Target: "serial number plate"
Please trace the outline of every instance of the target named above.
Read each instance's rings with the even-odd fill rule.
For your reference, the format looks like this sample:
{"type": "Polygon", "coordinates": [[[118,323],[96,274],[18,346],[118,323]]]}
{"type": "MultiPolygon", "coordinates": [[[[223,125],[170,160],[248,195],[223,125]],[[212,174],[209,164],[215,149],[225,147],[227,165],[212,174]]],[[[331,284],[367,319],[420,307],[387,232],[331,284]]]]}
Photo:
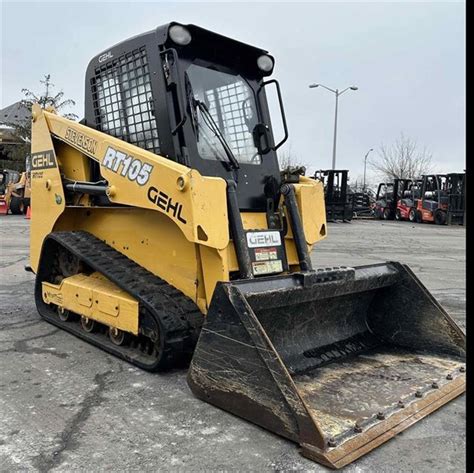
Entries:
{"type": "Polygon", "coordinates": [[[257,276],[258,275],[268,274],[275,273],[279,273],[283,271],[282,262],[281,260],[275,260],[271,261],[261,261],[252,263],[253,274],[257,276]]]}
{"type": "Polygon", "coordinates": [[[281,246],[281,241],[280,232],[276,231],[264,231],[260,232],[247,232],[247,243],[249,248],[256,248],[277,246],[281,246]]]}

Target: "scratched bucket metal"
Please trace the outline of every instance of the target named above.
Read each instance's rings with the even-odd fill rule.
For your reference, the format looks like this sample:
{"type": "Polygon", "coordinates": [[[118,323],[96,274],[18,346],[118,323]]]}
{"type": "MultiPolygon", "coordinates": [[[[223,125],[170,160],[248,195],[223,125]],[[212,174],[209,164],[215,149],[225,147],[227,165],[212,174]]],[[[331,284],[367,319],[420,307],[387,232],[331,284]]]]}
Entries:
{"type": "Polygon", "coordinates": [[[188,374],[188,384],[197,397],[299,443],[305,456],[333,468],[339,468],[355,460],[465,391],[465,335],[406,265],[391,263],[321,271],[311,273],[222,283],[217,286],[188,374]]]}

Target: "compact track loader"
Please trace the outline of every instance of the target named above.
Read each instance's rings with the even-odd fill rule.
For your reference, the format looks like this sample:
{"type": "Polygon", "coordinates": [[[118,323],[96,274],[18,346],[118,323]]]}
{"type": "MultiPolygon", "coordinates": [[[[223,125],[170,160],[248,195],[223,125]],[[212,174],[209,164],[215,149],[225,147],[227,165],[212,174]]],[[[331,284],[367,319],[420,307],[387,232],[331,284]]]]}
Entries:
{"type": "Polygon", "coordinates": [[[85,117],[79,124],[37,106],[33,107],[32,172],[31,268],[36,274],[35,297],[39,314],[49,322],[146,370],[157,371],[189,363],[188,384],[198,397],[301,444],[304,456],[336,468],[351,462],[465,391],[465,336],[407,266],[394,262],[356,267],[313,268],[309,251],[327,233],[322,183],[304,176],[281,179],[276,152],[288,136],[278,82],[270,78],[275,62],[267,52],[192,25],[171,23],[123,42],[95,56],[87,67],[85,117]],[[266,96],[273,87],[280,104],[284,135],[280,140],[273,136],[266,96]]]}
{"type": "MultiPolygon", "coordinates": [[[[26,171],[22,172],[7,170],[0,171],[0,214],[8,214],[9,210],[14,215],[26,214],[28,206],[30,205],[30,182],[29,173],[28,169],[26,171]]],[[[26,164],[28,165],[28,160],[26,164]]]]}
{"type": "Polygon", "coordinates": [[[0,215],[7,215],[11,208],[11,204],[13,196],[13,192],[16,184],[20,181],[21,176],[19,172],[13,170],[5,169],[0,172],[0,215]]]}

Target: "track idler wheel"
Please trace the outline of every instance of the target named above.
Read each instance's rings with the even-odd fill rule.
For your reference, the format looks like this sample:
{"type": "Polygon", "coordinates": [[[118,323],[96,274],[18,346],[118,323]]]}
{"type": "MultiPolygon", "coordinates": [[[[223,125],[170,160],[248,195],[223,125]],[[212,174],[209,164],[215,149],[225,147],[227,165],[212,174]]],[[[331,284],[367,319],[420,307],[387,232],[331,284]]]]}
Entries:
{"type": "Polygon", "coordinates": [[[128,334],[125,332],[115,327],[109,327],[108,333],[110,339],[115,345],[120,346],[127,344],[129,340],[128,334]]]}
{"type": "Polygon", "coordinates": [[[84,316],[81,316],[81,326],[84,331],[88,333],[93,333],[95,330],[96,332],[97,324],[94,320],[84,316]]]}

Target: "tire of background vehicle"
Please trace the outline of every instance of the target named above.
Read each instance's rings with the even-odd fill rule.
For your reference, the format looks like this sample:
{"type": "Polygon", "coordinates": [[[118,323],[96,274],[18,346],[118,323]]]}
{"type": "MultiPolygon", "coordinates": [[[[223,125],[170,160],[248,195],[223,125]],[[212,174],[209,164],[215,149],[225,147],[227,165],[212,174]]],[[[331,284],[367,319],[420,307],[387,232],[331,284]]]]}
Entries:
{"type": "Polygon", "coordinates": [[[14,196],[11,198],[10,205],[10,209],[12,214],[16,215],[20,215],[24,213],[24,206],[23,199],[19,197],[14,196]]]}
{"type": "Polygon", "coordinates": [[[417,222],[416,208],[411,208],[408,215],[409,221],[413,223],[413,222],[417,222]]]}
{"type": "Polygon", "coordinates": [[[446,222],[446,213],[443,211],[439,210],[435,212],[434,219],[435,224],[440,225],[444,225],[446,222]]]}
{"type": "Polygon", "coordinates": [[[26,215],[28,207],[30,206],[30,198],[23,198],[23,203],[24,207],[23,210],[23,214],[25,214],[26,215]]]}
{"type": "Polygon", "coordinates": [[[383,219],[386,220],[390,220],[391,214],[390,209],[386,208],[385,208],[383,212],[383,219]]]}
{"type": "Polygon", "coordinates": [[[401,215],[401,213],[399,209],[396,209],[395,216],[395,220],[399,221],[402,220],[401,215]]]}

